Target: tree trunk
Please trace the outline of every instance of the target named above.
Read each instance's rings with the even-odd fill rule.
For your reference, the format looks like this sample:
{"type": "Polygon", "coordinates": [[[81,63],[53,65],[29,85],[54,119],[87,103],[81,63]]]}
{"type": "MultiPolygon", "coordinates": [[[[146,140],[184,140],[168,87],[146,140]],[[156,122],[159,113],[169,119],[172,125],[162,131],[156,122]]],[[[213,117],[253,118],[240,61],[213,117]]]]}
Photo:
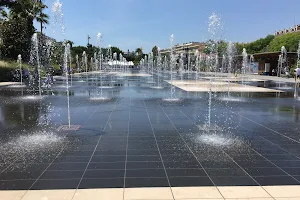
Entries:
{"type": "MultiPolygon", "coordinates": [[[[40,25],[41,31],[41,35],[43,35],[43,22],[41,20],[40,25]]],[[[40,0],[41,5],[42,4],[42,0],[40,0]]],[[[42,11],[42,9],[40,13],[41,15],[42,11]]]]}
{"type": "Polygon", "coordinates": [[[44,23],[40,22],[40,30],[42,36],[43,34],[43,24],[44,23]]]}

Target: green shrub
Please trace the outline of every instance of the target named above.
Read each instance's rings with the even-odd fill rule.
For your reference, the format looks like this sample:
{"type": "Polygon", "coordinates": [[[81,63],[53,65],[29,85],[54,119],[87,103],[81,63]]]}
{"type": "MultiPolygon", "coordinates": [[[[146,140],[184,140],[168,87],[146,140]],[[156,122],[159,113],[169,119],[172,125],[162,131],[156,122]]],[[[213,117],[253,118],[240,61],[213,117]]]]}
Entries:
{"type": "Polygon", "coordinates": [[[294,77],[295,76],[294,71],[297,67],[297,63],[295,63],[295,64],[291,66],[290,71],[291,76],[294,77]]]}
{"type": "Polygon", "coordinates": [[[15,69],[16,68],[13,68],[5,66],[0,66],[0,82],[9,82],[13,80],[13,73],[15,69]]]}
{"type": "MultiPolygon", "coordinates": [[[[18,63],[15,61],[5,60],[6,61],[1,60],[3,61],[0,61],[0,82],[8,82],[13,81],[13,74],[15,70],[19,69],[18,63]]],[[[32,73],[33,72],[33,68],[28,65],[24,63],[22,63],[22,68],[25,69],[30,69],[28,70],[32,73]]],[[[41,75],[44,76],[45,76],[45,73],[42,69],[41,71],[41,75]]]]}

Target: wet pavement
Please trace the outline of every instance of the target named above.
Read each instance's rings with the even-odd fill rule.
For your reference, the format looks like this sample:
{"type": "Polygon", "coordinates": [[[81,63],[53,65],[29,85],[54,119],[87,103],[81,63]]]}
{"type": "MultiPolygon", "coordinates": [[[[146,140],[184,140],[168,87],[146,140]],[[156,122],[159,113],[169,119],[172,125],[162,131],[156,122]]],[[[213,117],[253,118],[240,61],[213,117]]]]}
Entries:
{"type": "MultiPolygon", "coordinates": [[[[5,86],[0,88],[0,190],[78,189],[90,188],[173,187],[196,186],[258,186],[281,185],[300,185],[300,101],[293,98],[294,88],[293,83],[276,83],[271,81],[247,83],[252,86],[279,89],[283,86],[282,93],[231,93],[229,99],[227,93],[213,93],[212,97],[211,125],[216,129],[206,130],[202,128],[208,121],[208,92],[187,92],[176,88],[173,97],[181,100],[169,102],[162,99],[170,98],[170,84],[161,82],[162,89],[154,89],[150,86],[156,86],[157,76],[151,77],[104,75],[97,77],[93,75],[73,78],[70,89],[70,112],[72,125],[81,125],[78,131],[58,131],[59,126],[68,124],[67,103],[65,80],[57,78],[56,83],[42,93],[43,98],[37,100],[30,89],[5,86]],[[107,97],[106,100],[94,100],[100,97],[107,97]],[[101,79],[104,87],[101,94],[101,79]]],[[[194,79],[192,74],[189,79],[194,79]]]]}

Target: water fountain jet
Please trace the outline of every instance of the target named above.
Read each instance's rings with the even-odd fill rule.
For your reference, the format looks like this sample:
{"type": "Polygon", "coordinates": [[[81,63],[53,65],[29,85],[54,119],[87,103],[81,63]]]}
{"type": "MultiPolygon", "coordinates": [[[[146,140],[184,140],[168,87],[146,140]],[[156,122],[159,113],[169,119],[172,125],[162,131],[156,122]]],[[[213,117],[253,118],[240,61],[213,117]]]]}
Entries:
{"type": "Polygon", "coordinates": [[[174,103],[181,102],[181,99],[177,98],[174,97],[175,89],[174,85],[173,84],[173,68],[175,68],[176,64],[176,58],[175,56],[173,43],[174,41],[174,35],[172,34],[170,38],[170,84],[170,97],[168,98],[163,99],[163,102],[167,102],[174,103]]]}

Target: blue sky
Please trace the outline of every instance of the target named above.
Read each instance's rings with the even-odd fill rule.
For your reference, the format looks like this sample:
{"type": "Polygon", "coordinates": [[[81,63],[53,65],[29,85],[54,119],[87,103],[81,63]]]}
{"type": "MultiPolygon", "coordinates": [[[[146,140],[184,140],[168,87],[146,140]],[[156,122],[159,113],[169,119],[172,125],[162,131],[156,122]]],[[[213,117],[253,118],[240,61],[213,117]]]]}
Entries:
{"type": "MultiPolygon", "coordinates": [[[[299,0],[234,0],[87,0],[83,1],[75,0],[60,0],[63,4],[63,8],[66,31],[66,36],[61,35],[60,30],[54,28],[53,24],[47,25],[46,34],[59,40],[66,38],[74,41],[75,45],[87,45],[87,35],[91,35],[91,43],[96,45],[96,36],[99,31],[103,36],[103,46],[111,45],[120,47],[123,50],[134,50],[138,47],[142,47],[147,54],[155,44],[163,49],[169,46],[169,38],[171,34],[175,34],[175,43],[182,43],[192,41],[204,41],[210,38],[208,31],[208,17],[214,12],[220,16],[222,21],[222,30],[220,30],[219,36],[228,41],[243,42],[248,42],[265,36],[268,34],[274,34],[275,30],[287,28],[294,25],[294,21],[300,24],[300,15],[299,10],[300,4],[299,0]]],[[[51,9],[54,0],[43,0],[48,6],[47,12],[53,20],[51,9]]]]}

